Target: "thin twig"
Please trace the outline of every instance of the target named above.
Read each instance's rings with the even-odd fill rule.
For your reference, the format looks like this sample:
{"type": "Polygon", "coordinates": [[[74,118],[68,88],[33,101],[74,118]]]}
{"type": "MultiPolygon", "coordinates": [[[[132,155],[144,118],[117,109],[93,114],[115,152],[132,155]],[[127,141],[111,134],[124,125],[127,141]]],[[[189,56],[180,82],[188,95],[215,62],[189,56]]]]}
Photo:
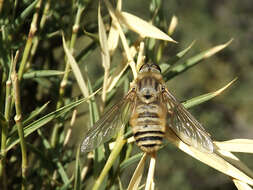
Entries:
{"type": "Polygon", "coordinates": [[[98,190],[103,181],[105,177],[111,168],[116,159],[117,159],[120,152],[126,142],[127,141],[123,138],[123,134],[124,130],[121,130],[116,140],[116,142],[115,146],[110,155],[101,173],[95,183],[92,189],[93,190],[98,190]]]}

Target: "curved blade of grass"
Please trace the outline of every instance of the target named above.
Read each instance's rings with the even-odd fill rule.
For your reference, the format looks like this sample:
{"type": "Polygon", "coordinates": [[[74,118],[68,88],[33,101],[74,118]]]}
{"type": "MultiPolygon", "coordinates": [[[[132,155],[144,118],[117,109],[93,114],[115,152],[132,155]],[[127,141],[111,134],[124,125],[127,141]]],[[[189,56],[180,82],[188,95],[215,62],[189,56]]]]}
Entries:
{"type": "Polygon", "coordinates": [[[178,53],[174,56],[168,60],[168,62],[170,65],[174,64],[179,60],[185,56],[193,46],[194,45],[196,41],[193,41],[190,45],[183,50],[178,53]]]}
{"type": "Polygon", "coordinates": [[[38,71],[33,71],[25,73],[23,76],[24,79],[38,78],[45,77],[50,77],[59,75],[63,75],[64,73],[64,71],[52,70],[36,70],[38,71]]]}
{"type": "Polygon", "coordinates": [[[184,102],[183,101],[183,105],[187,108],[193,107],[200,104],[205,102],[219,95],[231,85],[238,79],[236,78],[234,79],[226,85],[225,86],[221,88],[216,91],[202,95],[191,99],[184,102]]]}
{"type": "Polygon", "coordinates": [[[138,154],[137,154],[124,161],[120,164],[120,170],[122,170],[128,167],[132,164],[140,160],[142,157],[144,153],[140,153],[138,154]]]}
{"type": "MultiPolygon", "coordinates": [[[[39,119],[33,122],[24,128],[24,137],[26,137],[41,127],[44,126],[51,121],[56,118],[57,118],[63,114],[67,113],[69,111],[82,103],[87,101],[99,91],[100,89],[88,97],[74,102],[67,105],[55,111],[50,113],[39,119]]],[[[20,140],[17,134],[16,133],[12,135],[7,139],[7,146],[6,151],[8,151],[16,145],[20,140]]]]}
{"type": "Polygon", "coordinates": [[[139,184],[140,184],[144,169],[146,159],[147,155],[148,154],[144,153],[137,167],[136,168],[134,173],[132,177],[128,186],[127,190],[138,190],[139,184]]]}
{"type": "Polygon", "coordinates": [[[67,47],[64,36],[62,33],[62,38],[64,50],[66,55],[68,59],[68,63],[70,64],[73,71],[74,75],[76,79],[80,89],[84,97],[88,97],[89,96],[88,89],[86,83],[85,83],[80,70],[79,67],[74,58],[67,47]]]}
{"type": "Polygon", "coordinates": [[[227,42],[227,43],[216,46],[200,53],[188,59],[184,62],[180,64],[176,65],[172,67],[167,71],[164,74],[164,80],[166,81],[170,79],[183,72],[184,72],[195,65],[199,63],[203,60],[210,57],[211,56],[220,51],[229,45],[232,41],[232,39],[227,42]]]}
{"type": "Polygon", "coordinates": [[[128,27],[128,29],[129,29],[137,33],[141,36],[144,37],[148,37],[163,40],[171,42],[177,43],[176,41],[156,27],[144,20],[136,16],[126,12],[121,12],[116,10],[115,13],[118,18],[119,18],[120,22],[128,27]]]}
{"type": "Polygon", "coordinates": [[[234,139],[230,140],[221,142],[214,142],[219,148],[220,149],[232,152],[240,152],[249,153],[253,153],[253,140],[251,139],[234,139]]]}
{"type": "MultiPolygon", "coordinates": [[[[30,122],[43,111],[44,111],[47,106],[49,103],[49,102],[45,103],[44,105],[30,113],[28,118],[25,119],[22,123],[23,126],[25,126],[30,122]]],[[[14,131],[15,133],[17,129],[17,127],[15,124],[12,128],[11,132],[9,134],[10,136],[13,135],[14,131]]]]}
{"type": "Polygon", "coordinates": [[[191,146],[188,145],[182,142],[171,130],[167,130],[167,134],[166,135],[168,140],[173,144],[183,151],[196,159],[225,174],[232,177],[240,180],[251,185],[253,185],[253,180],[252,176],[251,176],[242,169],[244,168],[240,168],[237,166],[235,166],[228,161],[224,159],[220,156],[214,152],[215,153],[207,153],[199,151],[191,146]]]}
{"type": "Polygon", "coordinates": [[[169,69],[170,67],[171,69],[171,65],[175,64],[175,63],[186,55],[193,46],[195,43],[195,41],[193,41],[190,45],[183,50],[178,53],[174,56],[170,58],[167,62],[167,63],[162,64],[161,67],[162,71],[163,71],[163,75],[165,75],[164,73],[167,73],[169,69]]]}

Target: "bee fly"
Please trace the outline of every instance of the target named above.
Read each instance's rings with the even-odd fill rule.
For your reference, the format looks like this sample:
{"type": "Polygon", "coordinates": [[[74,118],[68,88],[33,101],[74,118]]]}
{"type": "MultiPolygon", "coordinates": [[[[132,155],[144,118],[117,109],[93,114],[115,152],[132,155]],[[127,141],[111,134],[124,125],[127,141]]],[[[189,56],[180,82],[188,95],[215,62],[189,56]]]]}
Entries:
{"type": "Polygon", "coordinates": [[[132,128],[133,134],[137,144],[141,149],[143,151],[151,154],[157,151],[161,146],[167,130],[170,129],[185,143],[198,149],[205,152],[213,152],[213,144],[209,134],[204,129],[200,123],[190,114],[182,104],[178,102],[174,96],[169,92],[162,77],[161,70],[159,66],[155,64],[144,64],[140,69],[136,80],[132,83],[129,91],[123,99],[108,110],[94,125],[87,133],[82,143],[81,148],[81,152],[88,152],[110,139],[120,128],[125,126],[128,120],[132,128]]]}

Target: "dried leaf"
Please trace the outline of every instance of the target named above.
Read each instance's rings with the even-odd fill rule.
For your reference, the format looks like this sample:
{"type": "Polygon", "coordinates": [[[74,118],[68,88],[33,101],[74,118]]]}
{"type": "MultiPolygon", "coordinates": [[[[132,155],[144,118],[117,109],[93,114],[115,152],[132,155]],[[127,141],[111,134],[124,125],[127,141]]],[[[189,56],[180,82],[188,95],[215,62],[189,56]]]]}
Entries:
{"type": "Polygon", "coordinates": [[[233,179],[233,181],[236,186],[238,190],[252,190],[252,188],[247,184],[239,180],[235,179],[233,179]]]}
{"type": "Polygon", "coordinates": [[[62,33],[62,37],[64,50],[68,59],[69,64],[70,64],[73,71],[74,75],[75,76],[80,89],[84,97],[88,97],[89,96],[89,92],[86,84],[84,81],[83,77],[79,68],[79,67],[74,58],[67,47],[64,36],[62,33]]]}
{"type": "Polygon", "coordinates": [[[219,148],[220,149],[233,152],[240,152],[249,153],[253,153],[253,140],[251,139],[234,139],[232,140],[220,142],[215,142],[215,143],[219,148]]]}
{"type": "Polygon", "coordinates": [[[148,37],[152,38],[159,39],[172,42],[177,43],[176,41],[156,27],[140,18],[136,16],[126,12],[123,12],[115,11],[116,15],[119,19],[121,23],[125,25],[131,30],[132,30],[137,33],[141,36],[144,37],[148,37]]]}
{"type": "Polygon", "coordinates": [[[106,0],[104,1],[109,11],[111,17],[115,20],[115,24],[119,33],[120,37],[125,53],[125,54],[127,58],[128,63],[130,66],[132,70],[135,79],[137,77],[137,73],[135,64],[133,60],[134,60],[129,47],[128,44],[127,40],[124,33],[123,32],[121,26],[120,26],[118,18],[116,14],[117,10],[115,11],[111,4],[108,0],[106,0]]]}
{"type": "Polygon", "coordinates": [[[168,34],[171,35],[172,35],[174,31],[178,24],[178,19],[174,14],[173,17],[172,17],[168,31],[168,34]]]}
{"type": "Polygon", "coordinates": [[[99,34],[99,38],[100,46],[102,50],[101,49],[102,64],[104,68],[104,77],[103,88],[102,97],[102,101],[105,102],[106,96],[106,89],[108,82],[109,73],[110,65],[110,57],[108,44],[105,27],[103,21],[102,16],[101,18],[100,8],[100,4],[99,2],[98,11],[98,22],[99,34]]]}
{"type": "Polygon", "coordinates": [[[168,140],[180,149],[196,159],[197,159],[206,164],[223,173],[227,175],[240,180],[251,185],[253,185],[253,180],[252,176],[247,175],[242,169],[235,166],[227,160],[224,159],[219,155],[214,152],[215,153],[209,153],[201,152],[191,146],[188,145],[182,142],[172,131],[168,131],[167,136],[168,140]]]}
{"type": "Polygon", "coordinates": [[[151,157],[150,162],[148,174],[146,182],[145,190],[150,190],[154,189],[154,174],[155,170],[156,156],[154,153],[151,157]]]}
{"type": "MultiPolygon", "coordinates": [[[[112,18],[112,21],[109,33],[108,40],[108,44],[110,55],[114,55],[113,54],[118,45],[119,37],[119,32],[116,25],[117,20],[114,18],[112,18]]],[[[122,0],[118,0],[117,5],[117,10],[120,11],[121,9],[122,4],[122,0]]]]}
{"type": "Polygon", "coordinates": [[[138,190],[139,184],[140,184],[144,169],[146,157],[147,157],[147,156],[146,152],[141,159],[137,167],[136,168],[134,173],[128,186],[127,190],[138,190]]]}

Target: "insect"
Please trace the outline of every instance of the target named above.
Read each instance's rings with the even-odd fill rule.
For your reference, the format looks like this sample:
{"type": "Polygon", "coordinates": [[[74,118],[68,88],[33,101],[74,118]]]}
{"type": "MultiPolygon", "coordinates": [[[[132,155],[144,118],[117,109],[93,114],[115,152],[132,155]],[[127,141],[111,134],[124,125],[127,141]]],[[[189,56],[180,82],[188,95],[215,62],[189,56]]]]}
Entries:
{"type": "Polygon", "coordinates": [[[88,152],[110,139],[120,128],[125,126],[129,120],[133,134],[137,144],[141,150],[150,154],[155,153],[161,146],[167,130],[170,129],[185,143],[196,148],[204,152],[213,152],[213,143],[209,135],[202,126],[186,109],[182,104],[178,102],[174,96],[169,92],[162,77],[161,70],[159,66],[155,64],[144,64],[140,69],[136,80],[132,83],[129,91],[123,99],[108,110],[94,125],[87,133],[82,143],[81,148],[81,152],[88,152]]]}

